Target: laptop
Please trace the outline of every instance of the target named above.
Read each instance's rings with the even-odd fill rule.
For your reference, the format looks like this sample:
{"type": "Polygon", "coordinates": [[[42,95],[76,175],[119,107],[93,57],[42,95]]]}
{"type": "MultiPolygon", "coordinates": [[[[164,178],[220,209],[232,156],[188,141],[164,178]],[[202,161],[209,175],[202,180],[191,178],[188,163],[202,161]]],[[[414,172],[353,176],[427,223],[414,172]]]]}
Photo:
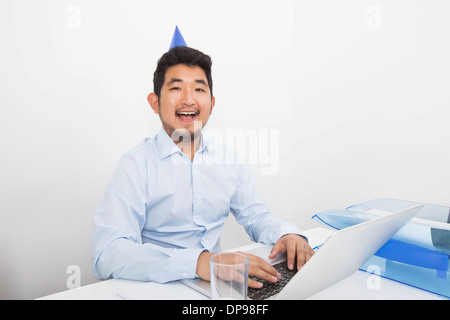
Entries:
{"type": "MultiPolygon", "coordinates": [[[[422,209],[423,203],[397,212],[387,214],[371,220],[334,232],[320,247],[316,252],[298,272],[291,272],[291,275],[282,273],[282,278],[291,277],[286,283],[281,283],[276,286],[272,295],[256,296],[252,292],[256,290],[263,290],[271,284],[265,284],[262,289],[253,289],[249,288],[250,298],[261,300],[266,299],[278,299],[283,300],[296,299],[305,299],[354,273],[390,239],[411,219],[422,209]]],[[[186,279],[181,282],[210,298],[210,282],[200,279],[186,279]]],[[[263,247],[248,251],[248,253],[254,254],[266,259],[271,246],[263,246],[263,247]]],[[[271,264],[283,267],[286,265],[284,254],[272,261],[271,264]]]]}

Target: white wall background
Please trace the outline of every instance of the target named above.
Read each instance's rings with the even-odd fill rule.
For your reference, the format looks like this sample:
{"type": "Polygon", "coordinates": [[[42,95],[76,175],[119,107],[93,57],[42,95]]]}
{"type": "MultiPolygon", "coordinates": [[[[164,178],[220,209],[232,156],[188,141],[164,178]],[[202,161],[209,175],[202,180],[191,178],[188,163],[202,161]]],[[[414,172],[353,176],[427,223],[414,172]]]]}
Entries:
{"type": "MultiPolygon", "coordinates": [[[[339,208],[377,197],[389,197],[450,206],[450,41],[450,3],[444,0],[418,1],[407,0],[279,1],[247,0],[243,1],[55,0],[3,0],[0,5],[0,299],[30,299],[67,289],[68,267],[74,265],[81,269],[81,286],[94,282],[90,253],[93,227],[92,218],[120,156],[146,136],[154,135],[160,128],[159,118],[148,107],[145,96],[152,91],[152,75],[158,58],[168,49],[174,28],[178,25],[188,44],[212,55],[216,107],[207,128],[224,132],[257,132],[257,140],[264,139],[261,129],[279,133],[278,144],[268,147],[279,166],[274,175],[263,175],[261,169],[268,165],[261,156],[250,164],[262,197],[276,214],[305,228],[314,227],[309,217],[321,210],[339,208]]],[[[223,247],[228,248],[247,243],[249,239],[231,217],[222,236],[223,247]]]]}

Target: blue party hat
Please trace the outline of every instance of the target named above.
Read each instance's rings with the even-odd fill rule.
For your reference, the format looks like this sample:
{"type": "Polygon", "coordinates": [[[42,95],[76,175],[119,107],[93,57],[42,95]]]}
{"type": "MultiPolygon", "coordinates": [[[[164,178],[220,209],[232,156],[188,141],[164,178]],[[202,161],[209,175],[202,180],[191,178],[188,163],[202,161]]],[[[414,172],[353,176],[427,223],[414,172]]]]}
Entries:
{"type": "Polygon", "coordinates": [[[182,46],[187,47],[187,45],[177,26],[176,26],[170,46],[169,50],[177,46],[182,46]]]}

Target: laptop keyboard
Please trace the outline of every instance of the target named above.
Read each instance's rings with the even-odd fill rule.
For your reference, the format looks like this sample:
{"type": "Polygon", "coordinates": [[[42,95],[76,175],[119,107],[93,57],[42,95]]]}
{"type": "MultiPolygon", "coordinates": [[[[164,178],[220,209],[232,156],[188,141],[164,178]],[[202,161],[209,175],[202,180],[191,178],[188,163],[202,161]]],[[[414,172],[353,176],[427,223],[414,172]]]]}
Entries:
{"type": "Polygon", "coordinates": [[[280,292],[282,289],[297,272],[296,266],[294,266],[294,270],[290,270],[288,269],[286,261],[273,265],[277,272],[281,274],[281,279],[274,283],[269,282],[258,278],[253,276],[249,277],[250,279],[259,281],[264,284],[262,288],[248,288],[248,298],[255,300],[263,300],[267,299],[276,294],[280,292]]]}

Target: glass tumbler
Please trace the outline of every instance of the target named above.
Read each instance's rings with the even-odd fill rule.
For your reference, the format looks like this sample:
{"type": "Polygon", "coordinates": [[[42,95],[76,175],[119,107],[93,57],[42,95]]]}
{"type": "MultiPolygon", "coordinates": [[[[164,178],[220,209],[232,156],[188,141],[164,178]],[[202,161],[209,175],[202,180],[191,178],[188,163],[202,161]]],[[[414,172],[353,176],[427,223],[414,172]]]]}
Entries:
{"type": "Polygon", "coordinates": [[[217,253],[210,257],[210,271],[211,279],[210,283],[211,287],[211,299],[237,300],[247,300],[248,280],[249,259],[246,255],[239,253],[228,253],[217,253]]]}

